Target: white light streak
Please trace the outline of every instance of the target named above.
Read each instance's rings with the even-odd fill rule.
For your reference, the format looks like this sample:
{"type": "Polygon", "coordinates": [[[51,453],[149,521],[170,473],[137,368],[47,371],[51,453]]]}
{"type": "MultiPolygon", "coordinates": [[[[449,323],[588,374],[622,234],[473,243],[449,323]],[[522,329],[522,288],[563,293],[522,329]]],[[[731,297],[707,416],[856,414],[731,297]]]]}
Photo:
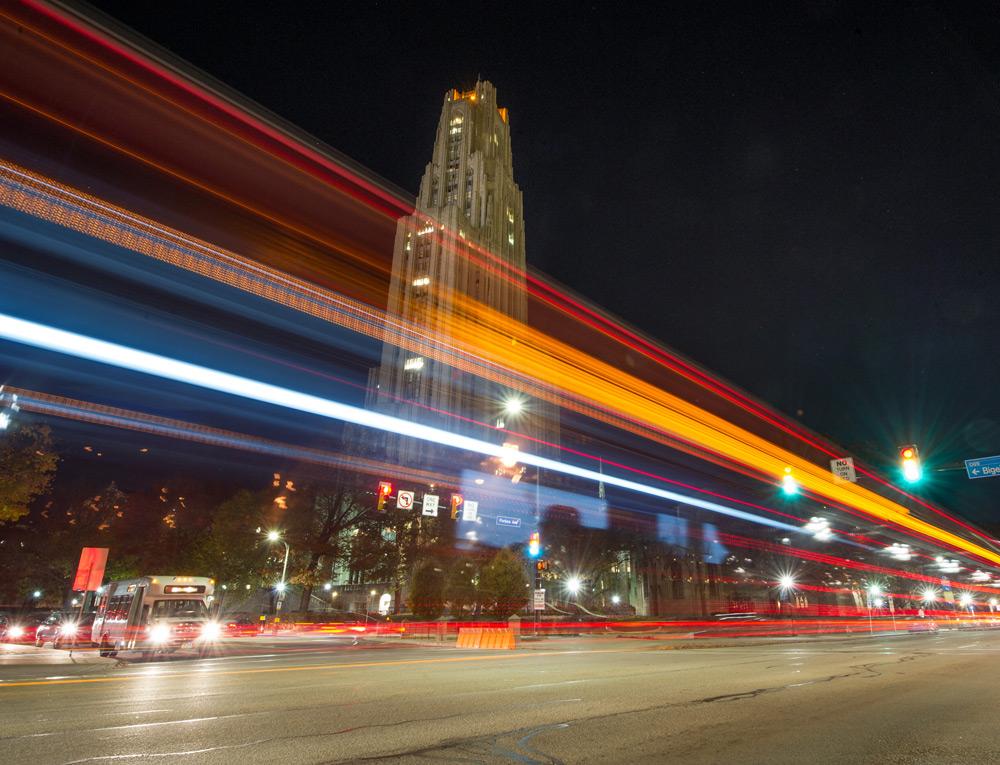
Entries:
{"type": "MultiPolygon", "coordinates": [[[[502,459],[511,453],[504,446],[278,386],[71,332],[0,313],[0,338],[43,349],[261,402],[376,429],[502,459]]],[[[800,528],[776,520],[687,495],[521,451],[517,459],[520,463],[616,487],[793,532],[800,528]]]]}

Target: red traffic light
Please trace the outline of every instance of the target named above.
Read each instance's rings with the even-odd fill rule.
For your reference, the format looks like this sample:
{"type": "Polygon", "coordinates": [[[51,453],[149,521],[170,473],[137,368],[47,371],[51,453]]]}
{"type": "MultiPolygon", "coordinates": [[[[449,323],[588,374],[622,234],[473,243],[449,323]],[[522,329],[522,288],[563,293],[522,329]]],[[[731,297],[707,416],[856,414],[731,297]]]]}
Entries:
{"type": "Polygon", "coordinates": [[[379,496],[386,497],[390,495],[392,491],[392,484],[388,482],[383,481],[379,483],[378,490],[379,496]]]}
{"type": "Polygon", "coordinates": [[[900,456],[904,459],[913,459],[916,455],[916,446],[906,446],[900,448],[900,456]]]}

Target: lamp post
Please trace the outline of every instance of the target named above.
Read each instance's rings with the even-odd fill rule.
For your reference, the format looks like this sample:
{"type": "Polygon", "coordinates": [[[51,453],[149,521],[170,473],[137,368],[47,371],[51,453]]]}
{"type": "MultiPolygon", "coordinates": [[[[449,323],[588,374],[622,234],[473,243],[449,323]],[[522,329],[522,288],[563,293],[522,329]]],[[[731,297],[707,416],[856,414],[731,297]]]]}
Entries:
{"type": "Polygon", "coordinates": [[[282,572],[281,579],[277,587],[278,593],[278,597],[275,610],[280,612],[282,607],[286,585],[287,568],[290,551],[290,547],[286,540],[283,539],[278,531],[272,530],[267,533],[266,540],[272,543],[281,541],[285,547],[285,553],[282,572]]]}

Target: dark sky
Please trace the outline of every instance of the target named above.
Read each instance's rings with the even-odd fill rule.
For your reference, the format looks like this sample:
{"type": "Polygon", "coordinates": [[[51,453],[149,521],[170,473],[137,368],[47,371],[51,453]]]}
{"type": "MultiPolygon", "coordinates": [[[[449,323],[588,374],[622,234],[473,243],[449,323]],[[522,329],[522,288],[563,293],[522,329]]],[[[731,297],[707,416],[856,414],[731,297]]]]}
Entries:
{"type": "MultiPolygon", "coordinates": [[[[917,441],[930,468],[1000,451],[1000,303],[994,298],[1000,283],[1000,90],[1000,13],[993,4],[688,3],[647,14],[610,3],[486,4],[129,2],[98,2],[98,7],[413,193],[430,152],[443,94],[450,86],[469,87],[479,75],[494,82],[511,115],[516,178],[524,191],[529,262],[779,408],[849,447],[892,456],[898,443],[917,441]]],[[[930,495],[982,521],[993,519],[1000,480],[971,482],[956,472],[933,474],[930,495]]]]}

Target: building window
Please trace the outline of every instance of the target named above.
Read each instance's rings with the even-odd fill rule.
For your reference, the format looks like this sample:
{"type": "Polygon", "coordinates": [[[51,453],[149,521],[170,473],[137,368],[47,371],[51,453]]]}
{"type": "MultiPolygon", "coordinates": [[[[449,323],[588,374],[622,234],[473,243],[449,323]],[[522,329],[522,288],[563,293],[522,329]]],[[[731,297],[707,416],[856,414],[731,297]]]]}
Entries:
{"type": "Polygon", "coordinates": [[[412,285],[415,287],[419,287],[428,286],[430,283],[430,278],[426,276],[417,278],[412,281],[412,285]]]}
{"type": "Polygon", "coordinates": [[[422,370],[424,363],[424,357],[410,357],[405,360],[404,365],[404,370],[407,371],[416,372],[422,370]]]}

